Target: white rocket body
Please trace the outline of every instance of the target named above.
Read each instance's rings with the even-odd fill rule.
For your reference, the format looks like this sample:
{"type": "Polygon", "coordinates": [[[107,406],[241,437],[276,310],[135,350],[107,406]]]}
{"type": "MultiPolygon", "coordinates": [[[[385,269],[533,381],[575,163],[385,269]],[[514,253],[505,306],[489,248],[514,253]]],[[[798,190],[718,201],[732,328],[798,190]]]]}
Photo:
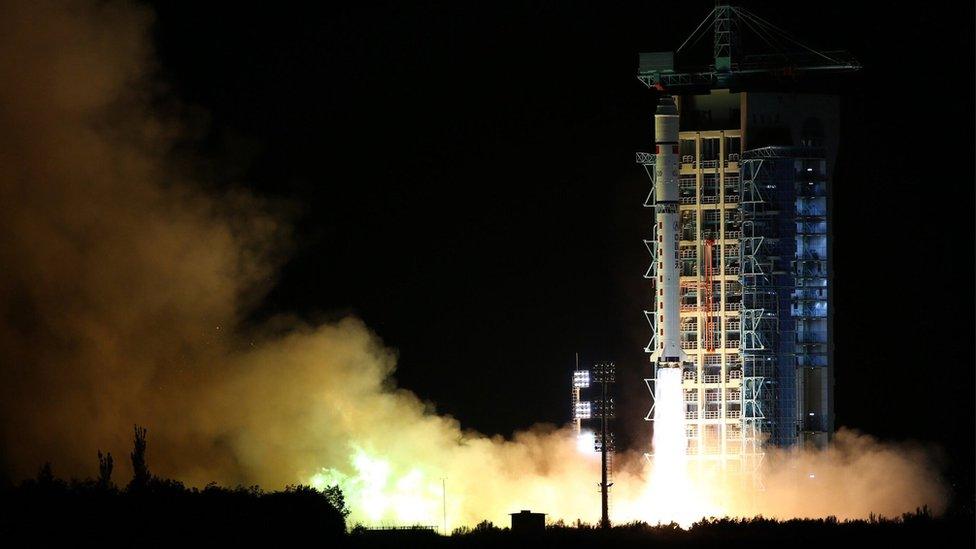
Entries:
{"type": "Polygon", "coordinates": [[[677,109],[672,96],[662,96],[655,114],[655,234],[657,243],[655,287],[657,307],[656,312],[657,340],[649,361],[660,367],[677,367],[690,360],[680,346],[680,298],[679,243],[678,237],[679,225],[679,189],[678,184],[679,162],[679,119],[677,109]]]}

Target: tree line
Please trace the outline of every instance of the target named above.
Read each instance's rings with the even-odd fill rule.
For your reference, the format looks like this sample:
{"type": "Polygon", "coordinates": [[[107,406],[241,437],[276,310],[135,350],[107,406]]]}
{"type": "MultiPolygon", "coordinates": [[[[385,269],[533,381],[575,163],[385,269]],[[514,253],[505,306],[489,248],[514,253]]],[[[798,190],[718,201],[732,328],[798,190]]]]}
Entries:
{"type": "Polygon", "coordinates": [[[112,546],[231,543],[284,543],[316,539],[324,541],[339,540],[346,536],[345,519],[349,513],[341,490],[336,485],[320,491],[304,485],[289,486],[280,491],[266,492],[255,486],[222,487],[212,483],[201,489],[186,486],[181,482],[151,474],[147,459],[147,429],[135,425],[131,455],[133,477],[123,486],[117,486],[112,478],[115,462],[111,453],[98,452],[98,478],[64,480],[56,477],[50,463],[44,463],[35,477],[18,483],[6,482],[0,488],[3,510],[0,514],[0,531],[27,541],[30,546],[81,541],[97,541],[112,546]]]}

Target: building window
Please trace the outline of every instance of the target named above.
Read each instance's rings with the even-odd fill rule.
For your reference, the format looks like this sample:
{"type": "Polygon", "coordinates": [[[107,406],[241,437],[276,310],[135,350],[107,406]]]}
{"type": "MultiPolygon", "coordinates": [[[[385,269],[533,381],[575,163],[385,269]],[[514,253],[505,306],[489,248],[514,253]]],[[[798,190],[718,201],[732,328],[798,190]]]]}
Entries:
{"type": "Polygon", "coordinates": [[[701,161],[708,161],[717,160],[720,152],[720,143],[718,138],[707,138],[702,140],[702,144],[701,161]]]}
{"type": "Polygon", "coordinates": [[[726,137],[725,151],[726,155],[736,155],[740,154],[741,141],[739,137],[726,137]]]}

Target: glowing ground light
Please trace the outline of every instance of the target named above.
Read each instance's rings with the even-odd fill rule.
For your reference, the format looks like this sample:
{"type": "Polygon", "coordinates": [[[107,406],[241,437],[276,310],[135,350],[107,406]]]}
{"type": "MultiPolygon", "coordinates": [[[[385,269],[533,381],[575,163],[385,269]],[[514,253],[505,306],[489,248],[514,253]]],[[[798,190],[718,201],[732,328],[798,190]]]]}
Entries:
{"type": "Polygon", "coordinates": [[[577,438],[577,444],[576,446],[578,451],[586,455],[595,455],[594,451],[595,443],[595,436],[593,432],[588,430],[585,430],[580,432],[579,436],[577,438]]]}
{"type": "Polygon", "coordinates": [[[590,385],[590,372],[587,370],[578,370],[573,373],[573,388],[588,388],[590,385]]]}
{"type": "Polygon", "coordinates": [[[321,490],[329,486],[338,485],[345,495],[348,505],[353,512],[353,520],[359,520],[374,524],[414,524],[427,523],[440,516],[442,499],[440,480],[431,480],[418,468],[412,468],[402,472],[396,471],[390,461],[370,454],[360,448],[356,448],[352,460],[353,474],[347,475],[335,469],[323,469],[308,480],[314,488],[321,490]]]}
{"type": "Polygon", "coordinates": [[[576,404],[575,413],[575,418],[583,420],[592,418],[592,403],[588,401],[581,401],[576,404]]]}

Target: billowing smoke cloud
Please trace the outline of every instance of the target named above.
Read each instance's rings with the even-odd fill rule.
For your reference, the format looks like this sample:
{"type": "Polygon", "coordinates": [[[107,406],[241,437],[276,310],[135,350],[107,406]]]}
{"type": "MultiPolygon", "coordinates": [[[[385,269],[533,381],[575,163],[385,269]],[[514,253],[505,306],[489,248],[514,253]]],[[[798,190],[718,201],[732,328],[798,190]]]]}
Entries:
{"type": "MultiPolygon", "coordinates": [[[[342,484],[359,521],[439,524],[445,478],[449,525],[472,524],[486,518],[502,523],[506,513],[528,507],[549,513],[552,518],[595,520],[598,507],[596,459],[581,454],[567,431],[543,426],[507,440],[463,431],[453,418],[435,415],[416,395],[390,385],[395,355],[356,318],[315,326],[282,317],[259,329],[242,327],[242,319],[267,288],[289,229],[264,203],[244,193],[208,193],[166,166],[176,126],[154,115],[147,99],[154,61],[147,37],[151,13],[107,2],[32,2],[3,2],[0,11],[0,201],[0,433],[5,470],[13,477],[28,476],[49,459],[61,475],[93,476],[96,448],[126,455],[134,422],[150,428],[150,463],[154,472],[190,483],[259,484],[270,489],[293,483],[342,484]]],[[[769,457],[764,504],[741,501],[719,482],[700,490],[701,512],[851,517],[876,512],[892,514],[926,504],[940,509],[944,494],[924,452],[882,445],[846,432],[831,451],[769,457]]],[[[629,453],[618,458],[614,505],[616,519],[657,519],[646,511],[674,495],[647,487],[643,456],[629,453]]]]}
{"type": "MultiPolygon", "coordinates": [[[[16,472],[56,457],[62,468],[75,474],[89,469],[92,447],[122,449],[133,421],[153,425],[155,436],[172,437],[166,443],[211,454],[214,438],[194,424],[197,404],[223,375],[235,375],[227,354],[241,343],[230,333],[272,269],[267,250],[280,231],[273,219],[240,195],[207,196],[169,171],[163,162],[175,128],[150,115],[146,107],[151,57],[146,38],[150,14],[111,3],[24,2],[3,2],[0,23],[0,159],[0,349],[3,365],[2,400],[4,453],[16,472]]],[[[158,455],[158,466],[171,465],[169,456],[158,455]]]]}

